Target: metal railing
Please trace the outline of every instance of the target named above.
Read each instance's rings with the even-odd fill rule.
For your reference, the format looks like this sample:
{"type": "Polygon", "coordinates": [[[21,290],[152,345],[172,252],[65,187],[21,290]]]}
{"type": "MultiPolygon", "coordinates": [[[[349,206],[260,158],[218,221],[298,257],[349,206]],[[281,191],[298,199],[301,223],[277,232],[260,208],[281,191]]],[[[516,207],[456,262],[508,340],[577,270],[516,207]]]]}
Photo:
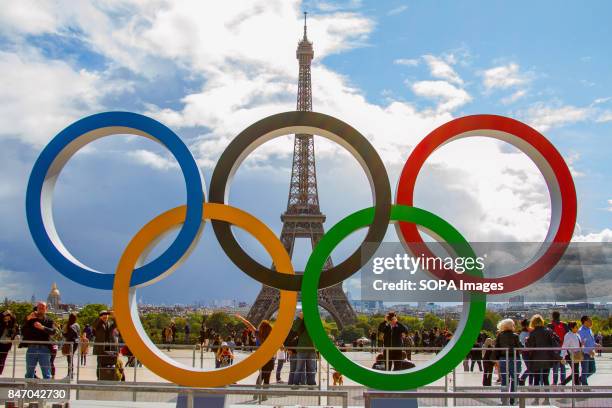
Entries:
{"type": "Polygon", "coordinates": [[[549,392],[545,393],[539,392],[441,392],[419,391],[393,392],[365,391],[364,398],[365,408],[371,408],[373,400],[382,399],[398,399],[417,400],[423,398],[451,398],[455,399],[459,398],[482,399],[496,398],[502,400],[508,400],[512,399],[517,400],[520,408],[525,408],[528,398],[539,399],[545,398],[550,400],[557,399],[612,399],[612,392],[549,392]]]}
{"type": "MultiPolygon", "coordinates": [[[[294,396],[339,398],[343,408],[348,408],[348,396],[346,392],[341,391],[319,390],[295,389],[288,390],[284,389],[234,387],[216,388],[201,388],[154,384],[148,385],[95,383],[89,384],[60,383],[37,380],[0,381],[0,388],[43,389],[66,389],[80,391],[124,392],[141,393],[169,393],[181,395],[185,395],[188,408],[194,408],[194,399],[201,395],[220,395],[224,396],[237,395],[257,395],[261,397],[281,397],[294,396]]],[[[24,399],[13,400],[19,407],[23,407],[24,399]]],[[[44,400],[39,400],[39,407],[44,407],[44,400]]],[[[50,403],[53,401],[45,401],[50,403]]]]}
{"type": "MultiPolygon", "coordinates": [[[[530,375],[529,370],[524,370],[525,362],[523,352],[534,350],[538,351],[549,350],[560,351],[560,348],[537,348],[533,349],[519,348],[509,351],[505,349],[483,348],[471,349],[478,354],[472,356],[477,359],[486,351],[498,350],[498,358],[503,358],[508,362],[513,360],[515,365],[505,364],[505,385],[502,391],[512,391],[511,384],[517,392],[538,390],[554,392],[558,390],[587,391],[585,385],[576,385],[572,380],[566,387],[545,384],[535,387],[524,385],[519,381],[521,375],[525,374],[530,375]]],[[[382,354],[385,362],[383,369],[388,367],[392,359],[389,353],[393,350],[400,350],[410,354],[417,367],[433,357],[432,354],[440,351],[440,347],[348,347],[341,348],[352,360],[365,366],[371,367],[377,355],[382,354]]],[[[197,369],[214,369],[215,356],[209,346],[177,344],[157,344],[161,351],[165,351],[168,347],[172,350],[171,357],[197,369]]],[[[463,391],[469,392],[482,390],[477,373],[468,371],[465,367],[462,373],[460,366],[434,383],[421,388],[419,390],[452,392],[463,391]]],[[[346,385],[336,386],[332,384],[334,368],[316,353],[316,389],[340,390],[344,389],[349,390],[354,400],[361,401],[364,387],[345,378],[346,385]]],[[[605,353],[603,357],[597,357],[598,365],[597,374],[590,377],[596,385],[589,385],[588,388],[609,391],[612,383],[612,359],[606,357],[612,353],[612,348],[600,348],[605,353]]],[[[168,384],[140,365],[137,358],[126,356],[133,366],[124,367],[127,382],[136,383],[141,385],[168,384]]],[[[22,377],[25,365],[24,349],[12,348],[3,374],[15,380],[22,377]],[[12,370],[8,367],[12,361],[12,370]]],[[[87,367],[79,364],[81,345],[77,343],[74,355],[75,359],[74,366],[76,383],[82,383],[88,380],[95,380],[96,362],[94,358],[87,367]]],[[[58,376],[64,373],[67,365],[65,356],[60,356],[61,343],[37,342],[48,345],[54,344],[58,345],[56,365],[58,365],[58,376]]],[[[238,360],[247,357],[249,352],[257,348],[250,346],[232,347],[238,360]]],[[[124,345],[117,343],[89,343],[88,357],[96,344],[119,350],[124,345]]],[[[285,361],[281,372],[283,381],[287,378],[291,362],[285,361]]],[[[238,388],[255,383],[255,375],[239,382],[238,388]]],[[[574,368],[571,352],[567,359],[570,363],[568,373],[574,368]]],[[[269,385],[274,389],[286,389],[289,385],[269,385]]],[[[55,380],[55,383],[66,383],[71,379],[55,380]]],[[[271,376],[273,381],[277,370],[273,370],[271,376]]],[[[491,374],[497,373],[502,378],[499,368],[491,374]]],[[[451,400],[444,400],[448,405],[451,400]]],[[[306,349],[302,351],[311,351],[314,349],[306,349]]],[[[547,377],[552,374],[549,369],[547,377]]]]}

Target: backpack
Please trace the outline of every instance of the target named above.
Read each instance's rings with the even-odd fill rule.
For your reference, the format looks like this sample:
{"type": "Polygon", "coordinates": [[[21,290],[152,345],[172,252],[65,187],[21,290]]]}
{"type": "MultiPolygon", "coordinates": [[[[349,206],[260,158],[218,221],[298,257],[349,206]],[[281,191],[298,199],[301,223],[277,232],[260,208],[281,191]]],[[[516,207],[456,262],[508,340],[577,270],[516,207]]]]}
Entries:
{"type": "Polygon", "coordinates": [[[555,322],[551,323],[551,327],[560,340],[564,339],[564,337],[568,330],[567,331],[567,326],[563,323],[559,321],[560,322],[555,322]]]}

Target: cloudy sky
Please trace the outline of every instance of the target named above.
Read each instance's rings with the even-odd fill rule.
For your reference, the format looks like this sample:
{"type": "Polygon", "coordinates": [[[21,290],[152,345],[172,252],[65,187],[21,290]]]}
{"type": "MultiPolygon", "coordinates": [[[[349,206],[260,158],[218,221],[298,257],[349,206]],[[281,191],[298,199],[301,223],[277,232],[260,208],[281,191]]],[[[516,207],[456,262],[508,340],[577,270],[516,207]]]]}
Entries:
{"type": "MultiPolygon", "coordinates": [[[[236,134],[261,117],[295,108],[297,73],[295,49],[302,32],[301,10],[309,10],[309,38],[314,42],[313,83],[314,110],[337,116],[362,132],[382,156],[394,187],[400,170],[415,145],[432,130],[451,119],[475,112],[501,114],[523,120],[547,136],[564,156],[575,177],[579,203],[576,241],[612,240],[612,200],[609,157],[612,126],[611,28],[608,20],[612,7],[607,1],[591,2],[588,8],[548,1],[501,3],[480,2],[394,2],[252,1],[225,3],[111,0],[99,2],[8,2],[0,12],[0,295],[15,298],[45,297],[52,282],[57,282],[67,302],[109,301],[110,293],[75,285],[50,267],[37,251],[26,227],[24,199],[28,176],[38,154],[54,135],[78,118],[105,110],[128,110],[150,115],[171,128],[187,143],[208,182],[219,154],[236,134]]],[[[126,244],[142,225],[166,209],[185,203],[185,190],[180,172],[172,156],[149,140],[121,135],[97,141],[75,155],[62,172],[55,192],[54,215],[61,238],[74,255],[97,270],[112,272],[126,244]]],[[[419,177],[415,204],[441,215],[472,241],[539,241],[545,237],[550,215],[549,193],[534,164],[509,145],[480,137],[448,144],[433,154],[419,177]]],[[[217,299],[253,300],[260,286],[235,268],[223,254],[208,225],[196,250],[183,266],[170,277],[138,292],[144,302],[172,304],[217,299]]],[[[230,203],[251,212],[280,233],[280,215],[286,206],[292,149],[290,136],[261,145],[240,168],[231,189],[230,203]]],[[[327,228],[350,213],[372,204],[367,180],[359,166],[346,152],[326,139],[316,138],[319,191],[327,228]]],[[[253,238],[238,233],[241,242],[260,262],[270,262],[253,238]]],[[[355,250],[363,233],[345,241],[333,254],[336,262],[355,250]]],[[[306,263],[309,242],[298,242],[294,260],[298,271],[306,263]]],[[[359,283],[353,278],[344,287],[354,291],[359,283]]]]}

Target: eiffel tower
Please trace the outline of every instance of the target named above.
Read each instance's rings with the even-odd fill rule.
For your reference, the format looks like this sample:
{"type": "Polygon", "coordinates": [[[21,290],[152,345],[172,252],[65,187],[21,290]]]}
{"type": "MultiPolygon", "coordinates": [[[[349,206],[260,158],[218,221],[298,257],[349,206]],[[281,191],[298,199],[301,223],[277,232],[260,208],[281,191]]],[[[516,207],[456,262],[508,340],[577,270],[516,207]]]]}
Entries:
{"type": "MultiPolygon", "coordinates": [[[[310,238],[313,249],[324,234],[323,224],[326,218],[321,212],[319,203],[316,174],[313,136],[306,134],[295,134],[292,169],[287,209],[281,216],[283,226],[280,239],[290,256],[292,256],[296,238],[310,238]]],[[[304,13],[304,31],[302,40],[298,44],[296,54],[299,64],[299,74],[297,104],[297,111],[312,111],[311,62],[314,56],[313,43],[308,40],[307,36],[306,13],[304,13]]],[[[318,295],[320,305],[331,314],[339,328],[356,321],[356,315],[339,283],[330,287],[319,290],[318,295]]],[[[261,290],[249,312],[248,319],[256,325],[265,319],[269,319],[278,308],[279,300],[279,293],[278,289],[263,285],[261,290]]],[[[324,267],[325,271],[333,266],[331,258],[328,258],[324,267]]]]}

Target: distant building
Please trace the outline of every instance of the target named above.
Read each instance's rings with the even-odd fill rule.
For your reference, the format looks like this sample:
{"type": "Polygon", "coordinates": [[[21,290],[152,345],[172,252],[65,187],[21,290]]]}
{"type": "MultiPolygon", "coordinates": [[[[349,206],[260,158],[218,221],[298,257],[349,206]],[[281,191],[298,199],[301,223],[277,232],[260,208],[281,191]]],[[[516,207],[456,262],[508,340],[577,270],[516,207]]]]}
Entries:
{"type": "Polygon", "coordinates": [[[525,299],[523,295],[518,295],[509,298],[510,307],[514,309],[523,309],[524,305],[525,299]]]}
{"type": "Polygon", "coordinates": [[[52,285],[51,290],[47,298],[47,305],[50,310],[58,310],[60,309],[61,301],[61,295],[56,283],[54,282],[52,285]]]}
{"type": "Polygon", "coordinates": [[[426,305],[426,311],[431,313],[436,311],[440,309],[440,306],[432,302],[428,302],[426,305]]]}
{"type": "Polygon", "coordinates": [[[592,303],[580,302],[582,303],[570,303],[566,305],[567,309],[572,310],[590,310],[595,308],[595,305],[592,303]]]}

